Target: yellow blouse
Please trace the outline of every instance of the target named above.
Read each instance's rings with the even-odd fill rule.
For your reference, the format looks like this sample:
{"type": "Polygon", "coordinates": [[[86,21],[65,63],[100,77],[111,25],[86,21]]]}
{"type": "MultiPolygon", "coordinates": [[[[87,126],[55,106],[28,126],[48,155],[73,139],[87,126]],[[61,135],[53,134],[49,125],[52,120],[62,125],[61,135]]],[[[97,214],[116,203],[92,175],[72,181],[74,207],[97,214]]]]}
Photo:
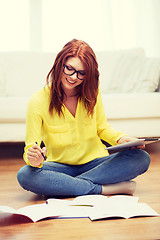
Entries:
{"type": "MultiPolygon", "coordinates": [[[[27,164],[31,165],[28,160],[26,155],[28,148],[35,144],[36,141],[40,145],[42,139],[47,149],[47,161],[53,161],[61,163],[75,165],[84,164],[96,158],[107,156],[109,154],[107,150],[105,150],[105,146],[100,139],[102,139],[113,145],[117,144],[117,140],[121,137],[126,135],[122,133],[113,129],[107,121],[104,111],[100,91],[97,98],[97,102],[94,109],[94,113],[92,118],[87,116],[87,113],[85,108],[83,102],[79,100],[78,103],[75,118],[64,105],[63,110],[64,116],[59,116],[57,112],[53,109],[53,115],[50,115],[49,111],[49,107],[50,97],[49,87],[46,87],[32,95],[29,101],[27,110],[26,129],[26,134],[24,154],[24,159],[27,164]]],[[[42,167],[42,163],[39,167],[42,167]]]]}

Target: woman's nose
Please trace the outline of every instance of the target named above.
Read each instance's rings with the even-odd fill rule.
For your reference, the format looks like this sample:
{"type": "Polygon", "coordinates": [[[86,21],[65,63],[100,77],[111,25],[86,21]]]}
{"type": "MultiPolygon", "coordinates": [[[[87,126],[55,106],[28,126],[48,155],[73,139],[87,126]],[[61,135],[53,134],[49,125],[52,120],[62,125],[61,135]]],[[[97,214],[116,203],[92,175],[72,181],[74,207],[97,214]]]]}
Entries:
{"type": "Polygon", "coordinates": [[[74,73],[74,74],[70,76],[72,79],[76,80],[77,78],[77,72],[74,73]]]}

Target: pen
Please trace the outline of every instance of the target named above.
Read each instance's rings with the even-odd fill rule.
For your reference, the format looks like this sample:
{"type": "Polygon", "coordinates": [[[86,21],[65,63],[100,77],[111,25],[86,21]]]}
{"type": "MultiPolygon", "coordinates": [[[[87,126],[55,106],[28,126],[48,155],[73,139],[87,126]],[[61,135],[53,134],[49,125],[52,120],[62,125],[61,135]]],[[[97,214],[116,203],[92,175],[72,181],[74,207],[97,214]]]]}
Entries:
{"type": "Polygon", "coordinates": [[[144,138],[145,141],[156,141],[160,140],[160,138],[144,138]]]}
{"type": "MultiPolygon", "coordinates": [[[[41,152],[42,157],[43,156],[44,160],[46,160],[46,156],[44,156],[45,155],[41,152]]],[[[38,145],[38,143],[36,141],[35,143],[38,145]]]]}

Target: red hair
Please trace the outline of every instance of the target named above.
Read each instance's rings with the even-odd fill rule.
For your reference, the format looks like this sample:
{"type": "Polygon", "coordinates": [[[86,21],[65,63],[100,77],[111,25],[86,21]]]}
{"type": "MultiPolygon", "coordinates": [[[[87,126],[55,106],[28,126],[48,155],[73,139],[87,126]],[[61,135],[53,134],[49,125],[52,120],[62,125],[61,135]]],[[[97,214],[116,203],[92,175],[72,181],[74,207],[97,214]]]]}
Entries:
{"type": "Polygon", "coordinates": [[[50,92],[50,101],[49,110],[50,114],[52,114],[54,108],[59,115],[63,114],[62,108],[63,104],[64,92],[61,85],[61,79],[63,72],[63,66],[68,58],[71,57],[78,57],[82,62],[84,66],[86,74],[85,75],[86,77],[84,81],[77,87],[79,91],[79,97],[83,102],[88,114],[92,116],[93,114],[95,103],[96,105],[98,91],[99,81],[99,76],[98,65],[95,54],[91,47],[86,43],[84,41],[73,39],[73,40],[67,43],[63,48],[57,55],[53,66],[47,76],[47,85],[49,85],[51,81],[50,92]]]}

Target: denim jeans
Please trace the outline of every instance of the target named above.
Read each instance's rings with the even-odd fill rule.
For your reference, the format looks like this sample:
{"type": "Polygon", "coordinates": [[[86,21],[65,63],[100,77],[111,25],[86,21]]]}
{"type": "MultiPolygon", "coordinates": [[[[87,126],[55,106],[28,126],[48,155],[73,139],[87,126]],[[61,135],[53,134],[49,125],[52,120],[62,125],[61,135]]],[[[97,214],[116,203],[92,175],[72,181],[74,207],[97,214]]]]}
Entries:
{"type": "Polygon", "coordinates": [[[129,150],[125,150],[102,158],[98,158],[91,161],[85,164],[81,165],[69,165],[60,163],[52,162],[44,162],[43,168],[38,168],[27,165],[21,168],[17,176],[20,185],[25,189],[34,193],[47,196],[74,196],[90,194],[102,194],[102,185],[111,184],[130,180],[145,172],[148,168],[150,163],[150,156],[146,151],[138,149],[131,149],[129,150]]]}

